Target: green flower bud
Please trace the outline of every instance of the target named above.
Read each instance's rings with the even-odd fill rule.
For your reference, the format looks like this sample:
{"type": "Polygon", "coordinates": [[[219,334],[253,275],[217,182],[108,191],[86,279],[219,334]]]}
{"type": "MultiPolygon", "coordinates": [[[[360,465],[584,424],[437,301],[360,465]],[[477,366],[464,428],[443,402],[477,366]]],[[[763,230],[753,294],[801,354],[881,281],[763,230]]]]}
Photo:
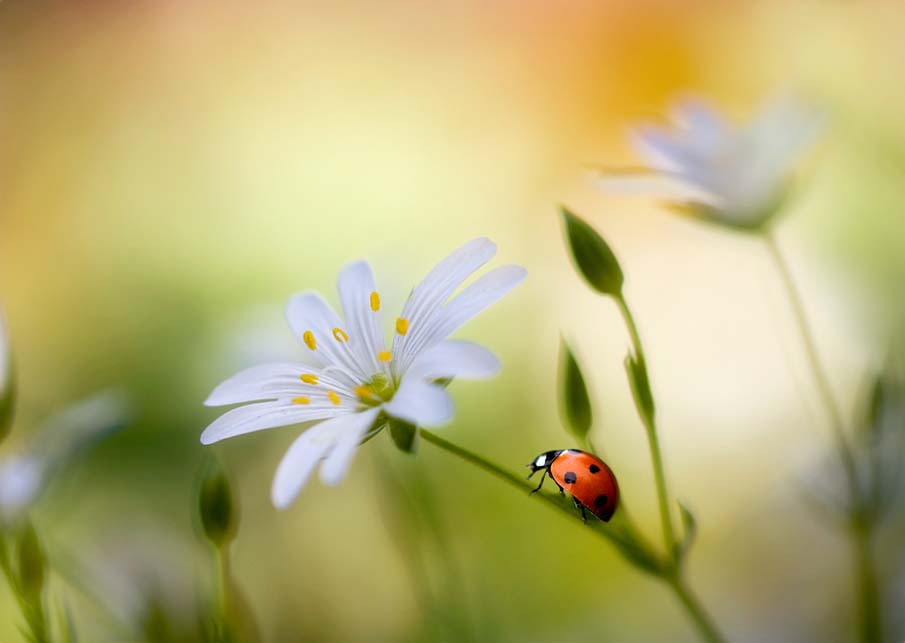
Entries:
{"type": "Polygon", "coordinates": [[[581,442],[585,441],[592,424],[592,410],[589,396],[581,370],[570,348],[564,339],[560,342],[559,398],[561,417],[566,429],[570,432],[581,442]]]}
{"type": "Polygon", "coordinates": [[[18,574],[19,588],[23,596],[31,602],[36,601],[40,597],[44,587],[47,573],[47,561],[33,525],[30,521],[22,526],[16,545],[18,564],[18,574]]]}
{"type": "Polygon", "coordinates": [[[205,536],[217,547],[223,547],[233,540],[237,531],[238,517],[237,507],[234,502],[229,481],[225,473],[218,467],[212,467],[210,471],[202,481],[199,496],[199,506],[201,522],[205,536]]]}
{"type": "Polygon", "coordinates": [[[566,209],[562,208],[566,239],[573,261],[580,274],[593,289],[602,294],[617,297],[621,296],[624,277],[618,261],[609,246],[599,234],[586,222],[566,209]]]}

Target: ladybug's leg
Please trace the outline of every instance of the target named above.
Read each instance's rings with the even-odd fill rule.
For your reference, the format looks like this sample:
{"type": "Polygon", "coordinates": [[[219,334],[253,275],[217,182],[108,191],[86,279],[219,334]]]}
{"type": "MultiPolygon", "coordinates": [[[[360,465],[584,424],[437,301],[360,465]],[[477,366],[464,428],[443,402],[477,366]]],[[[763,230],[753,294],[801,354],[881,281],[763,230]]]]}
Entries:
{"type": "Polygon", "coordinates": [[[561,487],[557,481],[551,476],[551,478],[554,482],[559,490],[561,496],[565,496],[564,490],[562,486],[561,487]]]}
{"type": "Polygon", "coordinates": [[[573,501],[576,507],[580,512],[583,523],[587,524],[587,518],[585,508],[577,499],[573,497],[573,501]]]}
{"type": "Polygon", "coordinates": [[[533,494],[540,490],[548,473],[549,469],[545,468],[543,471],[542,478],[541,476],[540,482],[537,487],[530,492],[530,494],[533,494]]]}

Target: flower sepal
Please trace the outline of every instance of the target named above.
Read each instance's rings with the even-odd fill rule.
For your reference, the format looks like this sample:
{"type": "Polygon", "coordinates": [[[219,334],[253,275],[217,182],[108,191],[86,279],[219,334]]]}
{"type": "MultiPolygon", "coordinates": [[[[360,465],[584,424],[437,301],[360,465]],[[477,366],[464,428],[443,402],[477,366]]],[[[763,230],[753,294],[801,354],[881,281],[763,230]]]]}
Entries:
{"type": "Polygon", "coordinates": [[[390,435],[394,444],[403,452],[413,454],[417,450],[418,436],[417,427],[409,422],[395,418],[388,418],[387,423],[390,435]]]}

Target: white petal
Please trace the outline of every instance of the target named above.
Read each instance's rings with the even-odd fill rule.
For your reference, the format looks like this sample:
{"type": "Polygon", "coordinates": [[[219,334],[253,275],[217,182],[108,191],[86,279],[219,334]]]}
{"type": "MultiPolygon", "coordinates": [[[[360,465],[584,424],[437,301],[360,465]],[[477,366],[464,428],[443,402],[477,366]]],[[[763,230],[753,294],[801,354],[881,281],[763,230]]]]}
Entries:
{"type": "Polygon", "coordinates": [[[291,505],[320,461],[333,446],[338,437],[331,427],[330,422],[347,419],[354,416],[350,415],[323,422],[305,431],[292,443],[280,462],[277,468],[271,489],[271,499],[276,509],[284,509],[291,505]]]}
{"type": "Polygon", "coordinates": [[[492,258],[496,251],[496,246],[489,239],[479,238],[469,242],[441,261],[414,289],[404,307],[401,317],[407,320],[409,331],[404,335],[396,334],[393,343],[394,368],[400,373],[399,366],[408,363],[413,356],[410,347],[423,344],[423,334],[432,324],[431,320],[436,318],[440,308],[468,276],[492,258]]]}
{"type": "Polygon", "coordinates": [[[201,435],[201,443],[207,445],[228,438],[256,431],[348,414],[352,411],[347,406],[321,405],[306,405],[294,404],[286,400],[274,402],[264,402],[242,406],[226,412],[209,425],[201,435]]]}
{"type": "Polygon", "coordinates": [[[347,341],[348,335],[345,324],[322,297],[317,292],[305,292],[293,296],[287,305],[286,316],[292,330],[297,339],[302,342],[306,350],[315,355],[324,366],[334,366],[348,373],[353,380],[364,381],[370,376],[369,368],[363,368],[347,341]]]}
{"type": "Polygon", "coordinates": [[[204,402],[205,406],[217,406],[300,395],[307,388],[300,379],[301,374],[316,375],[320,381],[325,376],[307,365],[291,363],[272,363],[252,367],[242,371],[218,385],[204,402]]]}
{"type": "Polygon", "coordinates": [[[335,484],[344,476],[359,441],[375,419],[379,409],[373,409],[360,413],[356,413],[334,418],[323,422],[302,433],[291,445],[278,466],[272,485],[271,496],[273,504],[279,509],[285,509],[292,503],[306,483],[314,469],[323,458],[328,457],[320,472],[326,483],[335,484]]]}
{"type": "Polygon", "coordinates": [[[684,144],[674,133],[658,126],[650,125],[642,125],[630,131],[630,139],[636,150],[652,168],[663,171],[676,172],[689,165],[692,161],[684,144]]]}
{"type": "Polygon", "coordinates": [[[386,364],[377,360],[377,355],[385,349],[385,340],[383,334],[378,294],[378,306],[376,312],[372,306],[372,295],[377,293],[375,281],[370,265],[363,260],[348,265],[341,271],[338,281],[338,289],[342,304],[351,346],[359,354],[359,361],[366,369],[371,374],[386,370],[386,364]]]}
{"type": "Polygon", "coordinates": [[[501,298],[522,281],[528,273],[524,268],[514,265],[506,265],[495,269],[485,274],[464,289],[445,306],[441,308],[433,315],[423,321],[415,334],[406,346],[404,354],[397,356],[397,372],[404,374],[421,352],[430,348],[447,337],[458,328],[501,298]]]}
{"type": "Polygon", "coordinates": [[[499,360],[487,349],[477,344],[462,340],[445,340],[420,354],[406,373],[407,378],[435,379],[446,378],[483,379],[497,375],[501,366],[499,360]]]}
{"type": "Polygon", "coordinates": [[[349,421],[343,427],[336,430],[341,433],[333,449],[329,454],[320,469],[320,478],[323,483],[331,486],[339,484],[345,477],[356,451],[363,437],[371,427],[380,412],[380,408],[375,408],[342,418],[349,421]]]}
{"type": "Polygon", "coordinates": [[[444,338],[481,312],[495,303],[526,278],[527,272],[523,267],[515,265],[507,265],[496,268],[487,273],[471,284],[452,300],[447,305],[444,309],[444,316],[439,334],[444,338]]]}
{"type": "Polygon", "coordinates": [[[407,421],[418,426],[438,426],[448,423],[453,415],[453,407],[451,398],[443,388],[428,383],[418,378],[406,377],[390,402],[384,406],[385,411],[390,415],[407,421]]]}
{"type": "Polygon", "coordinates": [[[672,202],[691,202],[716,207],[722,202],[719,197],[689,182],[674,174],[663,172],[659,173],[639,171],[633,172],[608,173],[600,176],[597,180],[598,185],[603,189],[609,192],[630,195],[646,195],[672,202]]]}

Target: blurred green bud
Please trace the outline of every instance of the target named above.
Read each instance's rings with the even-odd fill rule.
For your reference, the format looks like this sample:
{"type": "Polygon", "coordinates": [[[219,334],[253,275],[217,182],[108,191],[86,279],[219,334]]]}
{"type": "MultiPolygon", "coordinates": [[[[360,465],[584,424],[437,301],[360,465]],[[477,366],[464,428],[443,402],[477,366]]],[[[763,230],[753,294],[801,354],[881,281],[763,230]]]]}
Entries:
{"type": "Polygon", "coordinates": [[[224,471],[219,467],[212,467],[202,481],[199,496],[199,506],[201,522],[205,535],[216,547],[222,547],[226,545],[235,537],[238,522],[237,509],[234,502],[229,481],[224,471]]]}
{"type": "Polygon", "coordinates": [[[24,597],[33,602],[40,597],[45,583],[47,571],[47,561],[33,525],[29,520],[22,527],[19,533],[16,548],[18,563],[18,575],[19,589],[24,597]]]}
{"type": "Polygon", "coordinates": [[[586,222],[563,207],[562,212],[567,244],[576,267],[583,277],[592,288],[602,294],[617,297],[621,296],[624,277],[617,259],[604,239],[586,222]]]}
{"type": "Polygon", "coordinates": [[[12,369],[12,360],[3,317],[0,313],[0,442],[8,435],[12,424],[15,396],[15,385],[12,369]]]}
{"type": "Polygon", "coordinates": [[[561,417],[566,429],[582,442],[585,441],[592,424],[592,410],[589,396],[581,370],[570,348],[565,340],[561,340],[560,347],[559,396],[561,417]]]}
{"type": "Polygon", "coordinates": [[[683,537],[681,542],[677,546],[677,551],[679,558],[682,558],[687,552],[693,543],[697,533],[697,522],[695,517],[691,510],[681,501],[677,501],[679,508],[680,516],[683,528],[683,537]]]}
{"type": "Polygon", "coordinates": [[[390,436],[397,447],[404,452],[409,453],[414,453],[417,445],[417,427],[411,424],[395,418],[389,418],[388,423],[390,436]]]}
{"type": "Polygon", "coordinates": [[[646,364],[642,358],[637,358],[630,353],[626,357],[624,362],[625,368],[635,403],[637,409],[642,418],[649,422],[653,420],[655,412],[655,408],[654,399],[650,387],[646,364]]]}

